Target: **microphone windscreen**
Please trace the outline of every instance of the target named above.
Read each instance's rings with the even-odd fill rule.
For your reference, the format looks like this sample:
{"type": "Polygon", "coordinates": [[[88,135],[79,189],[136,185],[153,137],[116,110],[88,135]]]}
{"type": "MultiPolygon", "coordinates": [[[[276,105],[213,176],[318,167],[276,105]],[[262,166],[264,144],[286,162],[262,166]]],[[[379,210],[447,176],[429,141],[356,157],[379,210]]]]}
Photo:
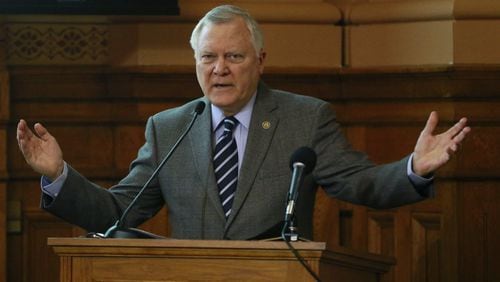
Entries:
{"type": "Polygon", "coordinates": [[[194,112],[198,115],[199,115],[203,112],[206,105],[204,102],[200,101],[201,102],[198,102],[195,108],[194,112]]]}
{"type": "Polygon", "coordinates": [[[292,155],[290,161],[290,167],[293,171],[293,164],[299,162],[304,164],[305,165],[304,172],[306,174],[310,173],[314,168],[316,163],[316,159],[317,157],[315,151],[308,147],[299,147],[292,155]]]}

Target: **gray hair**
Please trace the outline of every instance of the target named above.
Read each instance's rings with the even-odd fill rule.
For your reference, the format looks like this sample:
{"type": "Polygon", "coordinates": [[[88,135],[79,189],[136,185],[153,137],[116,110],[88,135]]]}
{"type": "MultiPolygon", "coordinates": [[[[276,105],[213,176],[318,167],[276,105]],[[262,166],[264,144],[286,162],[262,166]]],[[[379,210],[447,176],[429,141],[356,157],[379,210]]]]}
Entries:
{"type": "Polygon", "coordinates": [[[198,23],[191,34],[190,43],[193,50],[196,53],[198,45],[198,41],[201,32],[203,28],[209,24],[217,24],[226,23],[230,22],[240,16],[244,21],[247,27],[250,32],[253,45],[258,55],[264,44],[263,40],[263,36],[258,24],[249,13],[245,10],[236,6],[230,5],[221,5],[210,10],[198,23]]]}

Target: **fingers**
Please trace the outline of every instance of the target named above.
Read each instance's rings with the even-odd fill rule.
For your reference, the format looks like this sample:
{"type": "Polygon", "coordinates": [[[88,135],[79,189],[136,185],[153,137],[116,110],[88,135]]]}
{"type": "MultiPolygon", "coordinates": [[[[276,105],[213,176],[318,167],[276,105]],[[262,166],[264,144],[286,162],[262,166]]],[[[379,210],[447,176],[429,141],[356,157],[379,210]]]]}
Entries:
{"type": "Polygon", "coordinates": [[[34,126],[34,129],[36,133],[42,140],[47,141],[51,136],[47,129],[41,124],[40,123],[36,123],[34,126]]]}
{"type": "Polygon", "coordinates": [[[34,126],[34,129],[35,133],[29,128],[27,123],[25,120],[21,119],[18,124],[17,129],[17,136],[18,142],[23,140],[27,141],[34,137],[36,132],[37,137],[40,137],[41,140],[47,141],[51,136],[47,129],[41,124],[37,122],[34,126]]]}
{"type": "Polygon", "coordinates": [[[27,147],[32,139],[34,135],[32,131],[29,128],[26,122],[26,121],[21,119],[18,124],[16,135],[17,141],[18,141],[18,145],[22,152],[24,153],[27,147]]]}
{"type": "Polygon", "coordinates": [[[17,129],[16,136],[18,143],[19,147],[25,156],[30,154],[30,149],[40,143],[37,141],[48,141],[51,136],[48,132],[46,128],[39,123],[34,124],[34,133],[30,128],[25,120],[21,119],[18,124],[17,129]]]}
{"type": "Polygon", "coordinates": [[[467,134],[471,131],[470,127],[466,126],[467,118],[463,118],[458,122],[451,128],[445,133],[450,139],[450,143],[447,150],[447,153],[451,155],[452,154],[457,152],[461,143],[465,138],[467,134]]]}
{"type": "Polygon", "coordinates": [[[21,119],[18,124],[17,129],[17,137],[18,141],[22,139],[29,138],[31,137],[30,132],[31,134],[31,130],[29,129],[25,120],[21,119]]]}
{"type": "Polygon", "coordinates": [[[28,160],[31,156],[32,150],[30,149],[33,145],[32,138],[34,136],[32,132],[29,128],[26,122],[26,121],[21,119],[18,124],[17,129],[17,134],[16,136],[18,143],[19,148],[23,155],[26,160],[28,160]]]}
{"type": "Polygon", "coordinates": [[[467,126],[461,129],[460,132],[453,137],[453,141],[458,144],[462,142],[466,136],[471,130],[471,128],[467,126]]]}
{"type": "MultiPolygon", "coordinates": [[[[470,128],[466,127],[467,121],[467,119],[465,118],[461,118],[456,124],[449,129],[447,130],[446,134],[451,138],[455,138],[455,137],[463,132],[466,134],[469,130],[470,132],[470,128]],[[465,129],[465,133],[464,131],[465,129]]],[[[466,135],[462,136],[465,137],[465,136],[466,135]]]]}
{"type": "Polygon", "coordinates": [[[450,155],[457,152],[458,148],[458,144],[456,143],[452,143],[449,147],[447,153],[450,155]]]}
{"type": "Polygon", "coordinates": [[[430,114],[425,126],[422,132],[423,135],[431,135],[437,126],[439,118],[437,112],[433,111],[430,114]]]}

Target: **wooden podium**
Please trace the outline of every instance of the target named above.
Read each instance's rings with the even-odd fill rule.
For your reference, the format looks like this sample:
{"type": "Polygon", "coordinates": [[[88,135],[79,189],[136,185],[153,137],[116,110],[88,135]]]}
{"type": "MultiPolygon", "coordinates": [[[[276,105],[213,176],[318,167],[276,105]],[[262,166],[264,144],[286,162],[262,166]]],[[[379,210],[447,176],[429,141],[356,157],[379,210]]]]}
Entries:
{"type": "MultiPolygon", "coordinates": [[[[60,281],[185,281],[315,281],[308,272],[296,259],[284,242],[274,241],[227,241],[159,239],[101,239],[79,238],[48,238],[48,244],[60,258],[60,281]]],[[[294,242],[294,246],[323,282],[332,281],[380,281],[380,275],[388,270],[396,261],[392,258],[360,252],[340,247],[326,250],[326,244],[321,242],[294,242]]]]}

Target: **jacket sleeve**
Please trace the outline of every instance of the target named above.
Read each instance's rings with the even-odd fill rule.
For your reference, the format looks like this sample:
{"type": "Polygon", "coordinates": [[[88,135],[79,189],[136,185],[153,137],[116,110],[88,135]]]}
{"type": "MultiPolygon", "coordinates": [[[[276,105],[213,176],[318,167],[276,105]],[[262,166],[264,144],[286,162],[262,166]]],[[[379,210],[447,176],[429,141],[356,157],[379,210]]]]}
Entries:
{"type": "Polygon", "coordinates": [[[365,154],[352,149],[342,133],[340,127],[336,121],[335,113],[331,109],[329,104],[325,103],[320,107],[317,117],[317,125],[313,139],[314,148],[318,156],[317,164],[313,174],[316,182],[323,187],[329,195],[344,201],[376,208],[391,208],[424,200],[429,193],[421,193],[414,187],[409,178],[406,169],[408,161],[408,156],[398,161],[378,166],[371,162],[365,154]]]}

